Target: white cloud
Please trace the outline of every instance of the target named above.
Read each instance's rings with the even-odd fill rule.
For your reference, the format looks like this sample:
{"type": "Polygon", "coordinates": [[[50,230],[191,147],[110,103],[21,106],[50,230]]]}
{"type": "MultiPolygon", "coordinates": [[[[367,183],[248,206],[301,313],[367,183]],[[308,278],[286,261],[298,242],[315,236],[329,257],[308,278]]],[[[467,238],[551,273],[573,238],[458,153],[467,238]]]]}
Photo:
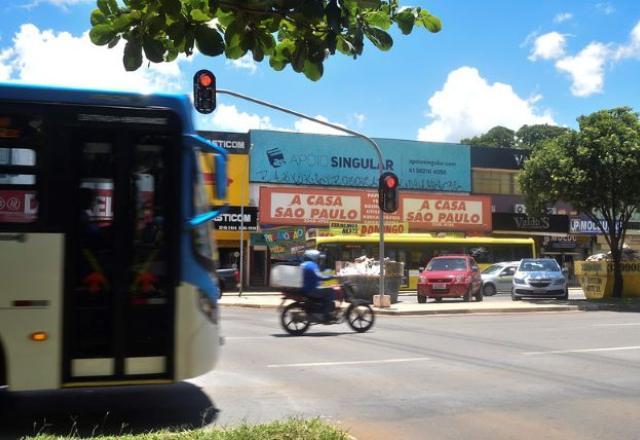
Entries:
{"type": "Polygon", "coordinates": [[[366,115],[359,113],[353,113],[352,116],[352,118],[356,121],[358,125],[362,125],[366,119],[366,115]]]}
{"type": "Polygon", "coordinates": [[[615,8],[610,2],[601,2],[596,4],[596,9],[606,15],[610,15],[614,13],[616,9],[615,8]]]}
{"type": "Polygon", "coordinates": [[[568,12],[565,12],[556,14],[553,20],[556,23],[561,23],[570,20],[573,16],[573,14],[568,12]]]}
{"type": "Polygon", "coordinates": [[[604,83],[604,67],[610,52],[609,48],[604,44],[596,42],[592,42],[582,50],[575,56],[567,56],[556,61],[555,65],[558,70],[569,74],[572,80],[571,91],[573,95],[582,97],[602,92],[604,83]]]}
{"type": "Polygon", "coordinates": [[[227,130],[239,132],[245,132],[252,129],[276,129],[272,123],[270,117],[239,111],[235,105],[218,104],[217,107],[210,120],[205,122],[207,126],[211,123],[212,127],[206,127],[218,130],[227,130]]]}
{"type": "Polygon", "coordinates": [[[93,45],[90,40],[87,31],[78,38],[67,32],[55,32],[51,30],[41,30],[33,24],[23,24],[13,38],[13,45],[8,48],[0,48],[0,76],[4,75],[6,79],[22,82],[72,87],[127,90],[145,93],[156,91],[170,92],[180,90],[181,74],[179,62],[154,64],[147,68],[146,64],[135,72],[126,72],[122,64],[122,45],[109,49],[93,45]]]}
{"type": "Polygon", "coordinates": [[[545,59],[545,60],[561,58],[565,52],[566,36],[557,32],[550,32],[536,38],[534,41],[532,50],[529,58],[532,62],[538,59],[545,59]]]}
{"type": "MultiPolygon", "coordinates": [[[[298,119],[294,124],[295,131],[303,133],[329,134],[336,135],[345,135],[346,133],[317,123],[306,119],[298,119]]],[[[321,115],[316,115],[315,118],[321,121],[326,122],[339,126],[344,127],[344,125],[336,123],[330,121],[325,117],[321,115]]]]}
{"type": "Polygon", "coordinates": [[[617,60],[621,60],[627,58],[636,58],[640,59],[640,20],[632,30],[630,34],[630,39],[629,43],[619,46],[615,52],[614,58],[617,60]]]}
{"type": "Polygon", "coordinates": [[[480,134],[499,124],[515,130],[526,124],[556,124],[548,112],[539,113],[533,104],[541,99],[540,95],[536,95],[530,99],[519,98],[510,85],[498,82],[490,84],[481,76],[476,68],[464,66],[449,73],[445,85],[428,100],[430,110],[428,116],[434,120],[419,130],[417,138],[424,141],[441,141],[456,142],[463,138],[480,134]]]}
{"type": "MultiPolygon", "coordinates": [[[[293,128],[284,128],[275,126],[270,117],[254,113],[243,112],[234,105],[223,104],[219,103],[214,113],[210,116],[199,116],[197,121],[200,129],[211,130],[227,130],[237,132],[246,132],[253,129],[258,129],[320,134],[345,135],[345,133],[305,119],[300,118],[295,120],[293,124],[293,128]]],[[[344,126],[341,124],[331,122],[325,117],[318,114],[315,118],[325,122],[329,122],[335,125],[344,126]]]]}
{"type": "Polygon", "coordinates": [[[234,60],[226,60],[226,65],[231,65],[237,69],[243,70],[247,70],[249,73],[253,74],[257,71],[258,65],[253,59],[251,53],[247,53],[246,55],[241,58],[234,60]]]}

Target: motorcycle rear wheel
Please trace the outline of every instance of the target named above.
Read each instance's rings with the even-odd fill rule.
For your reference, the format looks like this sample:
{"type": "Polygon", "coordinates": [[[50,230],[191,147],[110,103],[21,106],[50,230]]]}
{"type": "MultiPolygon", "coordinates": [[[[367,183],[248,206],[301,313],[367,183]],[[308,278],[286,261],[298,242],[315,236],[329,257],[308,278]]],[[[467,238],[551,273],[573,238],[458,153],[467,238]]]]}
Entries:
{"type": "Polygon", "coordinates": [[[351,303],[346,312],[346,316],[348,324],[354,331],[361,333],[368,331],[374,324],[375,318],[374,311],[368,304],[362,303],[351,303]]]}
{"type": "Polygon", "coordinates": [[[285,331],[292,335],[297,336],[304,334],[310,326],[309,318],[301,303],[295,302],[286,306],[282,312],[280,318],[281,324],[285,331]]]}

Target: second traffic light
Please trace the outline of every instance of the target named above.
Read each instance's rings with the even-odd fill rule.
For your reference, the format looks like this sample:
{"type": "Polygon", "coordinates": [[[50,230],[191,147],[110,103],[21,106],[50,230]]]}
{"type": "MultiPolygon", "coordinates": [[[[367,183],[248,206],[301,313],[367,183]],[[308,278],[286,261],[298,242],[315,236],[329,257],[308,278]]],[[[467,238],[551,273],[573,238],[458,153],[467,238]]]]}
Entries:
{"type": "Polygon", "coordinates": [[[216,107],[216,82],[215,77],[212,72],[203,69],[197,72],[194,76],[194,88],[193,92],[194,106],[198,112],[206,114],[213,112],[216,107]]]}
{"type": "Polygon", "coordinates": [[[396,212],[399,206],[399,193],[398,189],[399,185],[398,177],[392,172],[385,172],[380,176],[378,189],[379,191],[379,206],[382,211],[388,213],[396,212]]]}

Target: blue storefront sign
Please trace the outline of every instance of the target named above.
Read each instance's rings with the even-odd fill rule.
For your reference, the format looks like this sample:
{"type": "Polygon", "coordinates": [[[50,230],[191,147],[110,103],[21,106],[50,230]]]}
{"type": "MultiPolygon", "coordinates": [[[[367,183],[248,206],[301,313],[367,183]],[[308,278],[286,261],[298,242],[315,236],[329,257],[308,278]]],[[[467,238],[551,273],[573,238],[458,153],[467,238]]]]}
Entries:
{"type": "MultiPolygon", "coordinates": [[[[377,187],[379,163],[375,151],[371,145],[362,139],[353,137],[266,131],[255,130],[249,133],[252,142],[250,180],[256,182],[302,185],[343,186],[352,187],[377,187]]],[[[464,145],[385,139],[374,139],[382,149],[385,170],[398,174],[401,189],[470,192],[470,157],[469,146],[464,145]]]]}

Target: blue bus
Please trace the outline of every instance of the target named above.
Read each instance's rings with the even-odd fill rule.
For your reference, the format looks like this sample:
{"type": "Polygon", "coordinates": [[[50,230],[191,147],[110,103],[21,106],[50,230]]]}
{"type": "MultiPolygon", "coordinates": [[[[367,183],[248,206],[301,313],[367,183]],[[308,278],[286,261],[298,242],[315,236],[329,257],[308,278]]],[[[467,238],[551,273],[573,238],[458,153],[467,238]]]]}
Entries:
{"type": "Polygon", "coordinates": [[[217,199],[226,199],[226,151],[197,135],[191,118],[192,106],[187,96],[159,94],[145,95],[107,91],[77,90],[0,83],[0,385],[13,390],[36,390],[72,387],[172,382],[204,373],[214,367],[219,347],[218,314],[217,251],[209,222],[225,207],[211,207],[200,171],[201,155],[214,158],[217,199]]]}

